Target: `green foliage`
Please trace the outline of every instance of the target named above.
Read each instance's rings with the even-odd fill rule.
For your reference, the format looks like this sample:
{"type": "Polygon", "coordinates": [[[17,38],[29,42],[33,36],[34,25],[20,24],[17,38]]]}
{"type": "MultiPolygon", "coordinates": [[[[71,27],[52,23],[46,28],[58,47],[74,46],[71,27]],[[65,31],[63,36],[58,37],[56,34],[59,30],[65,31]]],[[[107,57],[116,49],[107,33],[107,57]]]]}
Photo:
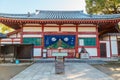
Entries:
{"type": "Polygon", "coordinates": [[[85,0],[86,2],[86,9],[87,13],[92,14],[116,14],[120,13],[120,0],[85,0]]]}
{"type": "Polygon", "coordinates": [[[8,33],[12,31],[13,31],[15,30],[1,23],[0,24],[0,33],[8,33]]]}

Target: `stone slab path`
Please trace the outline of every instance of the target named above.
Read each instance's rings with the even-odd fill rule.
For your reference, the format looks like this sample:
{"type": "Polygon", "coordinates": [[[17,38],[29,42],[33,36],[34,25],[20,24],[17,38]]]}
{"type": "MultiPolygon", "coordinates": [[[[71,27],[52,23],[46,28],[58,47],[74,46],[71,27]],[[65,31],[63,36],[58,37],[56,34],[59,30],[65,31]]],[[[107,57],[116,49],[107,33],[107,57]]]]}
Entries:
{"type": "Polygon", "coordinates": [[[9,80],[115,80],[112,78],[100,71],[86,63],[67,63],[63,64],[65,65],[65,73],[63,74],[55,74],[55,64],[53,63],[36,63],[32,65],[17,75],[11,79],[9,80]]]}

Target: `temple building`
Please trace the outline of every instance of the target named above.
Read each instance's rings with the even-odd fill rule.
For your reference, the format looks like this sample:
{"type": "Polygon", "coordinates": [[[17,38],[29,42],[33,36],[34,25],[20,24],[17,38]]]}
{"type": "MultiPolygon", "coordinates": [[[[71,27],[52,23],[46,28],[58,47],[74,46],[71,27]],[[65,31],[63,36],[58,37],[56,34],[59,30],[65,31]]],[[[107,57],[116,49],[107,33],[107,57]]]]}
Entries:
{"type": "Polygon", "coordinates": [[[68,58],[73,58],[77,57],[75,56],[82,53],[80,53],[83,47],[89,55],[89,58],[101,58],[99,57],[110,58],[116,56],[117,58],[120,54],[120,30],[118,24],[120,21],[120,14],[104,15],[95,15],[85,14],[81,11],[44,11],[38,10],[34,13],[22,14],[10,14],[0,13],[0,23],[4,24],[14,29],[15,29],[15,31],[8,33],[8,38],[4,39],[1,39],[1,44],[19,44],[23,43],[28,44],[34,44],[34,57],[38,58],[42,58],[44,55],[43,56],[43,51],[46,50],[46,57],[49,58],[53,58],[52,53],[57,52],[64,52],[68,53],[67,59],[68,58]]]}

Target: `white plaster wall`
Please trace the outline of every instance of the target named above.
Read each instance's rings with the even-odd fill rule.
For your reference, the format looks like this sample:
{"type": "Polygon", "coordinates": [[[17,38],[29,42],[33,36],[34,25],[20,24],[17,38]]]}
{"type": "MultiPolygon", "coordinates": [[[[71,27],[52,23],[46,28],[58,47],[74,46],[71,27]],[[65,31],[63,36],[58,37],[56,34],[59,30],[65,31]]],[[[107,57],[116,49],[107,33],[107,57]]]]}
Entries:
{"type": "Polygon", "coordinates": [[[96,37],[96,35],[90,35],[80,34],[82,35],[78,35],[78,37],[96,37]]]}
{"type": "Polygon", "coordinates": [[[106,47],[107,51],[106,49],[107,53],[107,57],[111,57],[110,54],[110,44],[108,40],[106,43],[106,47]]]}
{"type": "Polygon", "coordinates": [[[80,24],[77,26],[94,26],[95,27],[97,25],[93,24],[80,24]]]}
{"type": "Polygon", "coordinates": [[[54,32],[59,31],[59,27],[44,27],[44,32],[54,32]]]}
{"type": "Polygon", "coordinates": [[[20,41],[20,38],[16,38],[16,39],[13,40],[15,41],[20,41]]]}
{"type": "Polygon", "coordinates": [[[111,39],[111,45],[112,55],[118,55],[118,52],[117,47],[118,49],[117,44],[117,40],[116,36],[112,36],[110,37],[111,39]]]}
{"type": "Polygon", "coordinates": [[[36,56],[41,56],[42,52],[41,54],[41,48],[34,48],[34,49],[33,55],[36,56]]]}
{"type": "Polygon", "coordinates": [[[12,42],[1,42],[1,44],[12,44],[12,42]]]}
{"type": "Polygon", "coordinates": [[[12,39],[8,38],[4,38],[6,39],[1,39],[1,42],[4,41],[2,42],[7,41],[12,41],[12,39]]]}
{"type": "Polygon", "coordinates": [[[110,39],[113,40],[117,40],[116,36],[110,36],[110,39]]]}
{"type": "Polygon", "coordinates": [[[72,32],[76,32],[76,28],[74,27],[61,27],[61,31],[72,32]]]}
{"type": "Polygon", "coordinates": [[[117,36],[117,38],[120,38],[120,36],[117,36]]]}
{"type": "Polygon", "coordinates": [[[23,32],[42,32],[42,27],[23,27],[23,32]]]}
{"type": "Polygon", "coordinates": [[[13,42],[13,44],[20,44],[20,42],[13,42]]]}
{"type": "Polygon", "coordinates": [[[16,34],[12,34],[14,35],[10,35],[10,38],[16,38],[16,34]]]}
{"type": "Polygon", "coordinates": [[[78,32],[96,32],[96,27],[78,27],[78,32]]]}
{"type": "Polygon", "coordinates": [[[42,35],[36,34],[25,34],[27,35],[23,35],[23,37],[42,37],[42,35]]]}
{"type": "MultiPolygon", "coordinates": [[[[89,56],[98,56],[97,53],[97,48],[85,48],[86,50],[89,54],[89,56]]],[[[80,53],[81,49],[81,48],[78,49],[80,53]]]]}
{"type": "Polygon", "coordinates": [[[111,41],[111,45],[112,53],[113,55],[117,55],[118,54],[117,47],[117,41],[111,41]]]}

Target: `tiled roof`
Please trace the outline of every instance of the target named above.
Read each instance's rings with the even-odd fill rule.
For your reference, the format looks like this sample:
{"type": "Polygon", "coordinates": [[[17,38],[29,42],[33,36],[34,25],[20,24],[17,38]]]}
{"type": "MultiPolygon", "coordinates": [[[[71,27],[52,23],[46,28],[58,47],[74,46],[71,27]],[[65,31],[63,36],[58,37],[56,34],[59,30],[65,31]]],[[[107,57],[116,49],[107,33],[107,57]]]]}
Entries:
{"type": "Polygon", "coordinates": [[[0,38],[6,38],[7,36],[7,35],[0,33],[0,38]]]}
{"type": "Polygon", "coordinates": [[[38,11],[37,13],[33,13],[29,14],[31,13],[27,14],[6,14],[0,13],[0,17],[10,18],[21,19],[84,19],[82,20],[87,19],[111,19],[120,18],[120,14],[116,14],[102,15],[92,15],[86,14],[81,11],[38,11]]]}

